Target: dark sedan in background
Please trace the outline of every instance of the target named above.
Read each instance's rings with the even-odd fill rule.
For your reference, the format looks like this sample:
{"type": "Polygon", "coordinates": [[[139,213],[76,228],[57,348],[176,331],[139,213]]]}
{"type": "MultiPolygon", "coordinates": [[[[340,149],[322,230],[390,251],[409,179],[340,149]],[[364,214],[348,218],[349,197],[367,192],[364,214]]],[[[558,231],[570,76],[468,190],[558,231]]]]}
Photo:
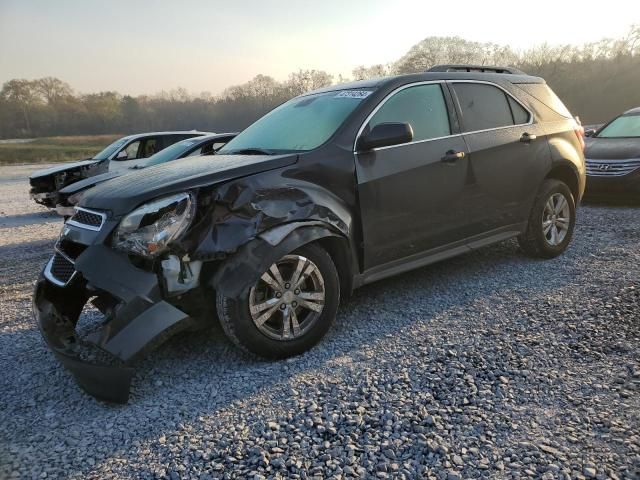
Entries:
{"type": "Polygon", "coordinates": [[[110,168],[107,172],[78,181],[65,187],[58,192],[56,209],[57,213],[65,217],[73,215],[74,211],[73,207],[79,200],[81,195],[89,189],[98,184],[119,176],[141,169],[188,157],[202,155],[213,155],[228,142],[235,137],[238,133],[222,133],[193,137],[177,142],[146,159],[142,163],[138,163],[126,169],[119,168],[115,169],[110,168]]]}
{"type": "Polygon", "coordinates": [[[597,130],[587,131],[585,155],[586,159],[587,175],[586,197],[594,199],[619,198],[640,199],[640,108],[635,108],[624,113],[597,130]]]}
{"type": "Polygon", "coordinates": [[[31,188],[30,193],[35,202],[50,208],[55,208],[58,203],[58,192],[63,188],[80,180],[107,172],[127,169],[132,166],[143,162],[154,154],[179,141],[194,137],[213,133],[194,131],[179,131],[144,133],[126,136],[114,142],[90,159],[64,164],[35,172],[29,178],[31,188]]]}

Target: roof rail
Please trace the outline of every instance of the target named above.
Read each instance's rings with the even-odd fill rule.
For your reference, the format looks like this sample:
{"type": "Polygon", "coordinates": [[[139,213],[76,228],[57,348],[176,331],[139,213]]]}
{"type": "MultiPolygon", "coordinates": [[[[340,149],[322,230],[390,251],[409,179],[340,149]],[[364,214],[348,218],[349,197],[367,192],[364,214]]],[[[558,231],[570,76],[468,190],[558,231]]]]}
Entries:
{"type": "Polygon", "coordinates": [[[510,74],[527,75],[522,71],[512,67],[492,66],[464,64],[454,64],[448,65],[436,65],[426,70],[426,72],[482,72],[491,73],[510,74]]]}

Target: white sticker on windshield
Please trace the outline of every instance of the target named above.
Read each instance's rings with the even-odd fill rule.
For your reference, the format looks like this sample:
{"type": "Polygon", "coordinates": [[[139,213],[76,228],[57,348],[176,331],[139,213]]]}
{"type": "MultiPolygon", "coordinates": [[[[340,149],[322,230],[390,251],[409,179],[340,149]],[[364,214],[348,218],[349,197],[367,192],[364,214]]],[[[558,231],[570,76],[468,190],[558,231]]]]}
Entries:
{"type": "Polygon", "coordinates": [[[362,99],[368,97],[373,91],[359,90],[344,90],[336,94],[334,98],[349,98],[362,99]]]}

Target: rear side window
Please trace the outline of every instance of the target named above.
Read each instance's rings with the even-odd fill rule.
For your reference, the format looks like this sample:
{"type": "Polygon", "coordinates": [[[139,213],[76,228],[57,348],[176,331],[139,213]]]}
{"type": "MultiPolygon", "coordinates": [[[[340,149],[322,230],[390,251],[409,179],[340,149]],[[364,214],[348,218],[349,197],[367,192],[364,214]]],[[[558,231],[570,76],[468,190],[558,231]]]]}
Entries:
{"type": "Polygon", "coordinates": [[[414,134],[413,140],[418,141],[442,137],[450,135],[450,128],[448,112],[440,84],[429,84],[427,85],[419,85],[403,89],[389,98],[373,116],[369,123],[369,129],[381,123],[394,122],[410,123],[414,134]]]}
{"type": "Polygon", "coordinates": [[[536,99],[562,116],[568,118],[573,118],[571,113],[555,93],[545,84],[517,84],[516,86],[527,92],[536,99]]]}
{"type": "Polygon", "coordinates": [[[507,95],[507,97],[513,116],[514,121],[516,125],[525,124],[529,122],[530,118],[529,112],[528,112],[514,99],[511,96],[507,95]]]}
{"type": "Polygon", "coordinates": [[[453,87],[460,105],[465,131],[469,132],[496,128],[515,125],[508,99],[506,94],[500,89],[491,85],[476,83],[453,83],[453,87]]]}

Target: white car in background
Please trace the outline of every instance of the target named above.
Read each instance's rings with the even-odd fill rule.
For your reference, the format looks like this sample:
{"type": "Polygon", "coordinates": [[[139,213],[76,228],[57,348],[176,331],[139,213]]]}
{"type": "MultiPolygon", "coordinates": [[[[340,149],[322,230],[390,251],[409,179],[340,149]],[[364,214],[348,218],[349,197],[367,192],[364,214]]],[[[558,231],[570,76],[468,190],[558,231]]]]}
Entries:
{"type": "Polygon", "coordinates": [[[29,178],[31,188],[30,195],[37,203],[54,209],[58,203],[59,190],[80,180],[107,172],[116,171],[121,171],[145,162],[151,156],[169,146],[186,139],[204,135],[210,135],[211,132],[194,131],[177,131],[145,133],[126,136],[114,142],[90,159],[64,164],[35,172],[29,178]]]}

